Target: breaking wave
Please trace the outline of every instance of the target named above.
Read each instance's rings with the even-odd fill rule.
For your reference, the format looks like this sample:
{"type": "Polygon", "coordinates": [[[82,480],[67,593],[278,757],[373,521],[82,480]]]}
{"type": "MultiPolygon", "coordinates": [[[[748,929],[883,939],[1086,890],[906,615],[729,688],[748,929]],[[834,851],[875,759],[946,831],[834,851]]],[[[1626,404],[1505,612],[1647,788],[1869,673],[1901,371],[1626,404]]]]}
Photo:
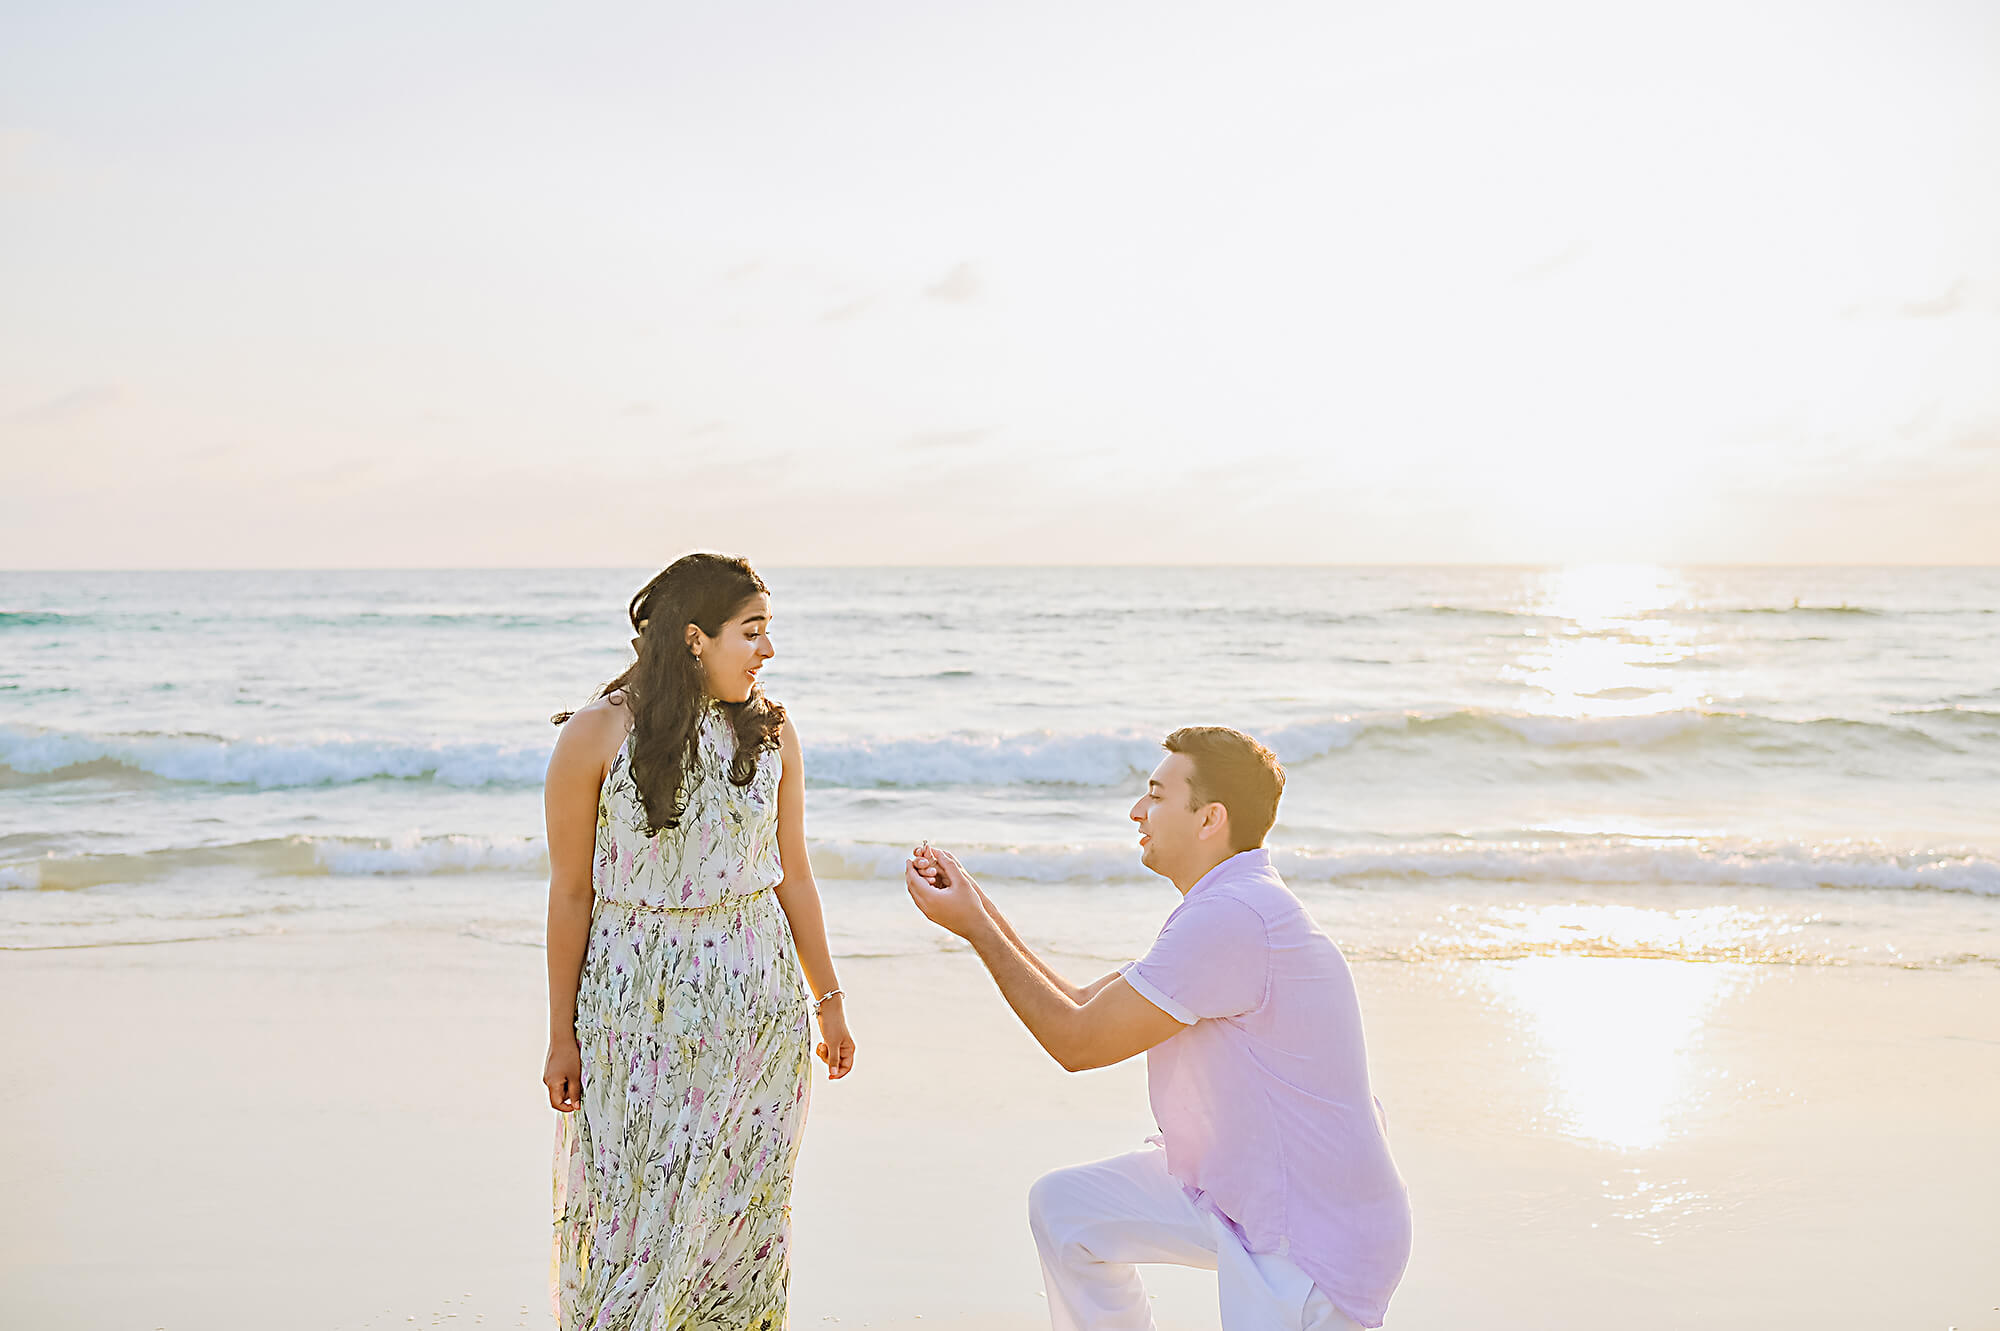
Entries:
{"type": "Polygon", "coordinates": [[[506,871],[544,872],[548,859],[541,838],[496,839],[450,835],[431,837],[376,838],[295,836],[207,846],[169,848],[133,853],[57,855],[0,864],[0,887],[64,890],[155,879],[186,872],[233,870],[272,876],[314,876],[425,875],[506,871]]]}
{"type": "MultiPolygon", "coordinates": [[[[1760,760],[1775,756],[1839,759],[1872,753],[1965,754],[2000,743],[2000,715],[1964,707],[1907,712],[1884,722],[1833,717],[1787,720],[1749,713],[1683,710],[1638,715],[1585,717],[1463,709],[1336,716],[1266,729],[1258,735],[1291,767],[1350,751],[1392,751],[1406,756],[1466,759],[1505,751],[1572,750],[1760,760]]],[[[455,787],[536,787],[543,779],[548,747],[442,742],[416,743],[359,739],[287,741],[181,733],[89,735],[0,726],[0,787],[91,778],[164,781],[264,788],[310,787],[382,780],[420,781],[455,787]]],[[[991,736],[963,734],[900,738],[831,740],[810,745],[806,757],[810,783],[819,787],[1118,786],[1152,769],[1160,754],[1158,734],[1128,730],[991,736]]]]}
{"type": "MultiPolygon", "coordinates": [[[[2000,896],[2000,859],[1960,850],[1895,852],[1776,844],[1658,843],[1617,838],[1541,842],[1429,842],[1380,847],[1306,847],[1273,849],[1273,862],[1290,882],[1337,884],[1352,880],[1457,880],[1594,885],[1752,886],[1785,889],[1885,889],[1934,890],[2000,896]]],[[[957,853],[970,871],[995,878],[1052,883],[1136,881],[1148,878],[1132,845],[1092,847],[972,847],[957,853]]],[[[851,843],[814,846],[815,874],[827,879],[901,877],[904,847],[851,843]]]]}
{"type": "Polygon", "coordinates": [[[345,739],[305,742],[258,739],[234,740],[207,734],[169,733],[90,735],[0,727],[0,786],[95,777],[155,778],[175,782],[268,788],[332,785],[382,779],[426,780],[449,786],[539,785],[547,762],[548,748],[456,743],[409,743],[345,739]]]}
{"type": "MultiPolygon", "coordinates": [[[[1969,850],[1894,850],[1785,843],[1653,841],[1606,837],[1543,841],[1477,842],[1436,841],[1386,845],[1275,848],[1274,863],[1294,884],[1443,880],[1598,885],[1927,890],[2000,896],[2000,859],[1969,850]]],[[[0,888],[63,890],[139,881],[190,872],[233,870],[273,876],[422,876],[497,872],[542,874],[548,865],[542,839],[445,836],[393,838],[299,836],[121,854],[49,855],[0,865],[0,888]]],[[[1131,843],[1074,846],[978,845],[954,848],[971,871],[994,879],[1055,884],[1138,882],[1150,879],[1131,843]]],[[[870,842],[824,841],[811,845],[816,876],[827,883],[900,880],[907,847],[870,842]]]]}

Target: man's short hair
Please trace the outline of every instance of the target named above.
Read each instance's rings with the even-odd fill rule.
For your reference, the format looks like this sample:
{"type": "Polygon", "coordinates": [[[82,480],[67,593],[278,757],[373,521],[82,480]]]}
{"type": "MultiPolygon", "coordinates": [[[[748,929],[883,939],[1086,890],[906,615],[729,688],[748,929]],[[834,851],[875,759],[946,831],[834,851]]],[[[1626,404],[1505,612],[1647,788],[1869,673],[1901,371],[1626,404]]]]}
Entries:
{"type": "Polygon", "coordinates": [[[1232,851],[1258,849],[1275,821],[1277,808],[1285,783],[1285,772],[1274,753],[1243,732],[1221,726],[1196,726],[1177,729],[1162,741],[1166,751],[1186,755],[1191,761],[1191,807],[1197,809],[1209,803],[1221,803],[1228,811],[1232,851]]]}

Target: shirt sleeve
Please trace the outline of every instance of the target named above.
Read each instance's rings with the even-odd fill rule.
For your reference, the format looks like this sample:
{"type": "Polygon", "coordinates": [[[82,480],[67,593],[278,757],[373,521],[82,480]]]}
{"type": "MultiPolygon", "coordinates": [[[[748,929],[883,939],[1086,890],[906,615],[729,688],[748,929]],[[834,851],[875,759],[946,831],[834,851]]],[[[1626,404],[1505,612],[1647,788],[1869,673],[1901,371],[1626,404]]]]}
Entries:
{"type": "Polygon", "coordinates": [[[1186,903],[1175,913],[1145,956],[1123,968],[1124,977],[1135,991],[1183,1024],[1190,1025],[1201,1019],[1237,1016],[1261,1006],[1266,992],[1269,954],[1266,930],[1261,917],[1247,904],[1226,898],[1186,903]]]}

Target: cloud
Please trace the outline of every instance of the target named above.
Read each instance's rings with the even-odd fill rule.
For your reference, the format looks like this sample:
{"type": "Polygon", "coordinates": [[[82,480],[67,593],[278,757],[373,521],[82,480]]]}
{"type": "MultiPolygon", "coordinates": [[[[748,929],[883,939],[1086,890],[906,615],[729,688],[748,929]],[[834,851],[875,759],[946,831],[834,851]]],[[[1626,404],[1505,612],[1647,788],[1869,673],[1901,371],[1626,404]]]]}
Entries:
{"type": "Polygon", "coordinates": [[[1906,317],[1919,318],[1930,318],[1947,316],[1964,310],[1969,307],[1970,284],[1962,275],[1942,293],[1932,298],[1910,302],[1901,306],[1898,312],[1906,317]]]}
{"type": "Polygon", "coordinates": [[[1521,282],[1532,282],[1547,279],[1579,263],[1590,254],[1593,245],[1586,239],[1577,239],[1554,253],[1526,266],[1515,273],[1514,280],[1521,282]]]}
{"type": "Polygon", "coordinates": [[[373,457],[354,457],[297,473],[295,481],[307,486],[328,490],[352,492],[369,488],[372,480],[384,474],[383,460],[373,457]]]}
{"type": "Polygon", "coordinates": [[[113,385],[93,385],[79,388],[44,402],[12,413],[4,418],[9,423],[32,425],[58,424],[77,420],[102,409],[118,405],[127,400],[124,391],[113,385]]]}
{"type": "Polygon", "coordinates": [[[740,263],[726,270],[723,275],[724,280],[733,282],[744,280],[757,274],[763,269],[763,263],[760,259],[746,262],[740,263]]]}
{"type": "Polygon", "coordinates": [[[692,439],[708,437],[721,434],[727,431],[728,427],[726,421],[712,420],[684,428],[679,433],[681,438],[692,439]]]}
{"type": "Polygon", "coordinates": [[[819,323],[826,324],[848,321],[858,316],[873,304],[874,297],[862,297],[847,302],[829,309],[820,316],[819,323]]]}
{"type": "Polygon", "coordinates": [[[655,409],[652,403],[643,401],[635,401],[628,404],[619,410],[618,415],[622,417],[649,417],[655,414],[655,409]]]}
{"type": "Polygon", "coordinates": [[[1938,412],[1937,404],[1933,402],[1924,405],[1896,429],[1896,436],[1907,439],[1918,439],[1930,433],[1936,420],[1938,412]]]}
{"type": "Polygon", "coordinates": [[[980,443],[992,435],[993,431],[985,426],[964,429],[923,431],[907,437],[899,444],[900,448],[914,450],[930,450],[964,448],[980,443]]]}
{"type": "Polygon", "coordinates": [[[925,295],[930,299],[944,303],[959,304],[969,303],[979,298],[982,290],[982,284],[974,265],[969,261],[956,265],[937,282],[925,288],[925,295]]]}
{"type": "Polygon", "coordinates": [[[1870,300],[1847,305],[1840,310],[1841,316],[1847,318],[1895,318],[1932,319],[1976,311],[1982,308],[1974,282],[1962,274],[1942,290],[1931,296],[1897,302],[1886,300],[1870,300]]]}

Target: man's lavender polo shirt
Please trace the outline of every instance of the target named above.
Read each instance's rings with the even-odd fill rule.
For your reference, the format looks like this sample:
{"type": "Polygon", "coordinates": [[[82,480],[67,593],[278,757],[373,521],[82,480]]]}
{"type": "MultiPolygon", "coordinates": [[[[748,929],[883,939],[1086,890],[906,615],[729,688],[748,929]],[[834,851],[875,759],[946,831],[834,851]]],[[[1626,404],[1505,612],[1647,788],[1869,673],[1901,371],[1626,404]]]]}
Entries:
{"type": "Polygon", "coordinates": [[[1241,1231],[1251,1251],[1287,1255],[1346,1314],[1366,1327],[1379,1327],[1409,1258],[1411,1221],[1406,1189],[1388,1150],[1382,1113],[1370,1090],[1358,997],[1345,959],[1275,872],[1266,849],[1241,852],[1215,867],[1188,891],[1145,957],[1122,968],[1134,990],[1187,1026],[1148,1052],[1149,1095],[1174,1177],[1241,1231]]]}

